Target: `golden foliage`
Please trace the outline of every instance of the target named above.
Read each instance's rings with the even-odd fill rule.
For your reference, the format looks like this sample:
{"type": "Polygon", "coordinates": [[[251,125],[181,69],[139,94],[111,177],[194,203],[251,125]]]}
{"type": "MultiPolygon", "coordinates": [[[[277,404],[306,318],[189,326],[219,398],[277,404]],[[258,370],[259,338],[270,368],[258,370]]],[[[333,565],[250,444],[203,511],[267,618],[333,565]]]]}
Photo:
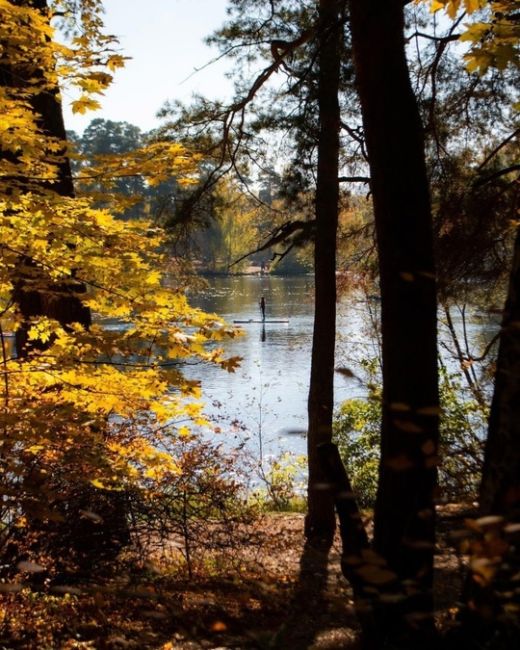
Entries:
{"type": "Polygon", "coordinates": [[[451,19],[455,19],[460,12],[464,11],[468,15],[476,14],[479,22],[465,23],[465,29],[459,40],[470,43],[470,49],[465,55],[468,71],[483,74],[490,68],[504,69],[509,65],[520,68],[520,23],[518,19],[518,0],[429,0],[431,12],[444,10],[451,19]]]}
{"type": "MultiPolygon", "coordinates": [[[[100,210],[99,196],[66,197],[58,189],[67,150],[66,143],[49,135],[35,106],[45,93],[56,97],[58,86],[73,85],[82,92],[72,107],[81,112],[97,107],[97,100],[112,80],[111,72],[124,64],[124,58],[114,50],[115,38],[103,34],[99,0],[82,0],[76,3],[55,0],[45,12],[26,4],[0,0],[0,65],[9,72],[0,87],[0,335],[3,352],[0,367],[0,489],[3,519],[24,526],[26,515],[42,519],[60,518],[54,507],[64,497],[57,492],[65,483],[90,484],[97,488],[117,490],[127,487],[153,492],[164,478],[180,471],[167,443],[170,436],[189,436],[186,420],[202,424],[199,384],[182,377],[181,362],[188,360],[217,364],[233,372],[237,359],[227,359],[214,343],[237,335],[237,330],[227,327],[220,319],[189,306],[183,289],[166,282],[161,271],[167,264],[163,234],[146,222],[118,222],[105,200],[100,210]],[[43,304],[59,300],[65,288],[93,314],[93,324],[67,323],[39,314],[25,321],[17,304],[15,287],[25,292],[37,292],[43,304]],[[17,355],[4,334],[25,328],[30,345],[26,355],[17,355]],[[58,43],[53,25],[58,16],[70,26],[70,44],[58,43]],[[73,28],[74,20],[80,25],[77,34],[73,28]]],[[[158,142],[122,157],[104,157],[80,173],[108,190],[121,175],[142,175],[151,186],[173,176],[189,183],[196,175],[199,157],[172,142],[158,142]]]]}

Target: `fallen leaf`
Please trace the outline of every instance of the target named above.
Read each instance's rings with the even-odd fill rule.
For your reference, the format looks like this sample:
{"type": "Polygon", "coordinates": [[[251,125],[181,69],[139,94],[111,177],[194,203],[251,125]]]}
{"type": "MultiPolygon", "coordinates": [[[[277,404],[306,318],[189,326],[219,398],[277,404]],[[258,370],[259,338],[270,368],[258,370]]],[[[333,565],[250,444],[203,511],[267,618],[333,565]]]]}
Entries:
{"type": "Polygon", "coordinates": [[[216,632],[218,633],[227,631],[227,625],[222,621],[215,621],[211,626],[211,631],[216,632]]]}
{"type": "Polygon", "coordinates": [[[24,572],[31,573],[37,573],[45,571],[45,567],[42,566],[34,562],[28,561],[21,561],[16,565],[19,570],[24,572]]]}

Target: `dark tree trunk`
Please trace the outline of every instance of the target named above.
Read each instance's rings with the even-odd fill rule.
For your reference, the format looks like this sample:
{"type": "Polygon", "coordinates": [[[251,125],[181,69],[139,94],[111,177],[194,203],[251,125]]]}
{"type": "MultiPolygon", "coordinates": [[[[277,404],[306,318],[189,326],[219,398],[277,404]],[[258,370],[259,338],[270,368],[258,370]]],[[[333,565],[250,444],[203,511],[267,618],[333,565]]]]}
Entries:
{"type": "Polygon", "coordinates": [[[435,532],[434,498],[438,441],[438,396],[436,328],[436,296],[430,202],[424,155],[422,129],[416,101],[410,82],[405,53],[403,0],[350,0],[353,52],[370,167],[379,256],[382,319],[383,391],[381,458],[379,485],[375,513],[374,547],[395,577],[396,590],[404,597],[399,604],[388,604],[389,598],[378,605],[382,647],[425,647],[433,633],[433,604],[432,587],[435,532]]]}
{"type": "Polygon", "coordinates": [[[495,514],[516,517],[520,516],[520,228],[516,233],[512,268],[502,325],[496,369],[494,393],[491,408],[480,496],[480,507],[483,514],[495,514]]]}
{"type": "MultiPolygon", "coordinates": [[[[47,282],[44,270],[39,269],[33,260],[21,258],[17,271],[18,277],[15,282],[14,300],[18,305],[24,321],[16,333],[16,348],[19,356],[24,356],[27,352],[27,332],[30,318],[44,315],[57,320],[64,326],[76,321],[86,327],[90,327],[91,317],[89,309],[83,306],[79,294],[84,293],[85,287],[74,280],[58,284],[47,282]]],[[[45,134],[65,142],[66,134],[58,87],[31,96],[30,101],[39,126],[45,134]]],[[[42,189],[51,191],[61,196],[74,197],[74,187],[69,159],[64,154],[57,164],[59,173],[52,185],[41,182],[42,189]]],[[[38,78],[43,72],[36,69],[19,72],[4,65],[0,77],[0,85],[18,87],[24,84],[23,79],[27,77],[38,78]]],[[[47,7],[47,0],[13,0],[13,4],[21,6],[29,6],[44,12],[47,7]]]]}
{"type": "Polygon", "coordinates": [[[318,445],[331,442],[332,434],[334,365],[336,318],[336,244],[339,194],[338,171],[340,112],[338,97],[340,74],[340,62],[343,33],[341,17],[342,2],[337,0],[319,0],[319,64],[318,97],[320,128],[319,132],[317,182],[315,205],[316,228],[314,262],[315,274],[315,310],[308,409],[309,422],[308,433],[308,461],[309,467],[308,500],[308,512],[306,520],[306,535],[309,542],[331,546],[335,530],[334,501],[332,491],[325,478],[317,451],[318,445]]]}
{"type": "Polygon", "coordinates": [[[513,261],[502,324],[489,423],[480,493],[480,514],[487,518],[473,548],[473,568],[482,564],[491,568],[484,580],[477,569],[468,576],[461,600],[463,604],[459,614],[459,625],[448,638],[450,649],[463,647],[473,650],[480,648],[506,649],[520,646],[520,628],[517,617],[508,613],[507,608],[518,604],[518,575],[520,571],[520,532],[517,527],[520,522],[520,229],[517,229],[514,246],[513,261]]]}

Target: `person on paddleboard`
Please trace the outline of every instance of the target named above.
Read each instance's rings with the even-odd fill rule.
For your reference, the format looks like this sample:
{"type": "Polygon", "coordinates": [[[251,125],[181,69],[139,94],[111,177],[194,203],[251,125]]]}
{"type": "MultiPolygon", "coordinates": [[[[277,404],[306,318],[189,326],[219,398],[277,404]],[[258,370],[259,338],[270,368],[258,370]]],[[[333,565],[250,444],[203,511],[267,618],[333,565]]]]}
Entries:
{"type": "Polygon", "coordinates": [[[264,296],[262,296],[259,302],[260,309],[262,318],[262,321],[265,321],[265,309],[266,305],[264,296]]]}

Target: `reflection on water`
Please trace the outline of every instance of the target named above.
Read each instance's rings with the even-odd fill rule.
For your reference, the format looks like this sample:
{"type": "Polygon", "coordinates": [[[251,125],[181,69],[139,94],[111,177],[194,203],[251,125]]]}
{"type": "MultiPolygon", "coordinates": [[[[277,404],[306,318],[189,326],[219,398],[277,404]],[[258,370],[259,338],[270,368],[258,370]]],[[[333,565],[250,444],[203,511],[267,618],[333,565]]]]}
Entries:
{"type": "MultiPolygon", "coordinates": [[[[190,296],[190,303],[208,312],[218,314],[230,323],[236,320],[245,321],[241,326],[245,335],[225,344],[227,355],[243,357],[240,368],[232,374],[210,365],[187,365],[184,370],[186,377],[201,380],[206,413],[220,427],[224,441],[231,446],[247,441],[247,448],[257,455],[261,446],[265,455],[289,451],[301,454],[306,452],[307,401],[314,309],[314,279],[308,275],[289,278],[238,276],[209,279],[207,289],[190,296]],[[259,301],[263,294],[266,304],[266,321],[262,321],[259,301]]],[[[364,373],[358,362],[364,359],[378,358],[378,349],[371,323],[378,321],[379,304],[378,300],[367,300],[355,292],[343,297],[337,308],[337,329],[336,366],[345,370],[335,374],[335,400],[337,405],[347,398],[366,396],[363,385],[364,373]]],[[[453,308],[452,317],[462,341],[468,340],[468,347],[478,356],[499,329],[499,318],[473,309],[464,333],[460,312],[453,308]]],[[[444,363],[450,372],[460,372],[460,365],[446,350],[453,346],[440,314],[440,350],[444,363]]],[[[126,327],[115,318],[104,322],[104,327],[118,329],[126,327]]]]}
{"type": "MultiPolygon", "coordinates": [[[[243,357],[240,368],[233,375],[209,366],[189,367],[186,372],[193,378],[201,379],[207,414],[221,422],[223,432],[231,442],[249,439],[248,446],[253,451],[260,448],[259,434],[265,454],[278,454],[283,451],[306,452],[307,400],[312,338],[314,278],[308,276],[287,278],[242,276],[210,279],[208,290],[191,298],[193,304],[223,317],[229,322],[235,320],[252,321],[242,325],[244,336],[227,344],[227,353],[243,357]],[[259,301],[263,294],[266,304],[266,322],[262,324],[259,301]],[[288,318],[288,323],[269,322],[288,318]]],[[[379,304],[378,300],[366,300],[355,292],[343,298],[338,305],[336,365],[349,370],[335,375],[335,400],[337,405],[347,398],[364,396],[366,392],[358,377],[363,378],[363,370],[356,363],[363,359],[379,357],[372,322],[379,320],[379,304]]],[[[498,317],[471,310],[472,314],[466,323],[466,333],[470,348],[478,354],[498,331],[498,317]]],[[[442,361],[451,372],[460,372],[459,363],[446,351],[453,346],[440,314],[440,334],[442,361]]],[[[464,340],[461,315],[455,308],[452,315],[460,337],[464,340]]]]}
{"type": "MultiPolygon", "coordinates": [[[[222,423],[222,430],[237,438],[248,437],[251,448],[258,447],[261,433],[264,452],[273,453],[288,450],[298,453],[305,453],[306,445],[304,434],[306,430],[308,381],[312,338],[314,279],[305,275],[291,278],[240,276],[236,277],[211,279],[209,289],[191,298],[191,303],[209,312],[214,312],[231,322],[235,320],[250,321],[241,325],[245,335],[225,345],[228,354],[241,356],[243,360],[239,369],[233,375],[209,366],[186,369],[188,376],[201,379],[207,413],[222,423]],[[262,323],[259,302],[263,294],[266,304],[266,322],[262,323]],[[286,318],[288,322],[277,322],[286,318]]],[[[358,353],[368,344],[365,303],[351,298],[338,305],[338,330],[348,343],[351,351],[359,358],[373,352],[358,353]]],[[[361,394],[358,380],[337,376],[336,381],[336,401],[339,402],[355,394],[361,394]]]]}

